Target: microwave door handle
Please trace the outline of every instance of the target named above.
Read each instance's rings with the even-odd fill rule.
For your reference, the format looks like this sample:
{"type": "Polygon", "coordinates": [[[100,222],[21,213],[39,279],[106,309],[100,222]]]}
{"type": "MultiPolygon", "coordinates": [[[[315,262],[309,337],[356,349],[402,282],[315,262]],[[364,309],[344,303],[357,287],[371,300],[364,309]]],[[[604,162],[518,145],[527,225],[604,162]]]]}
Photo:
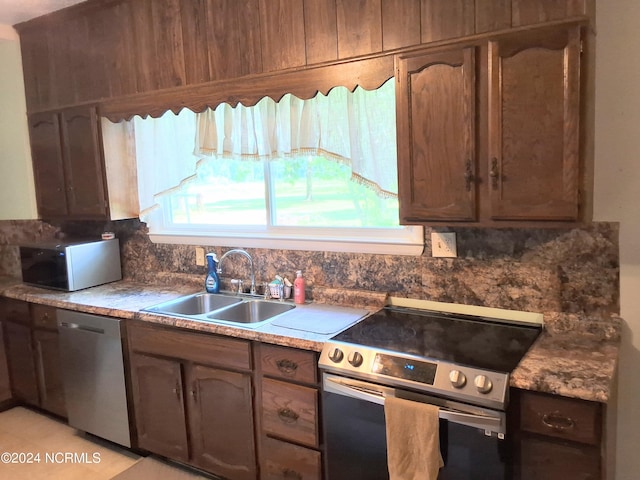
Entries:
{"type": "MultiPolygon", "coordinates": [[[[356,399],[367,401],[381,405],[384,405],[385,396],[393,396],[394,389],[382,387],[365,386],[349,384],[348,381],[338,380],[329,377],[325,378],[324,391],[334,393],[350,397],[356,399]]],[[[484,430],[488,432],[499,432],[504,431],[504,426],[500,417],[479,414],[477,413],[468,413],[439,406],[439,418],[458,424],[476,427],[484,430]]]]}

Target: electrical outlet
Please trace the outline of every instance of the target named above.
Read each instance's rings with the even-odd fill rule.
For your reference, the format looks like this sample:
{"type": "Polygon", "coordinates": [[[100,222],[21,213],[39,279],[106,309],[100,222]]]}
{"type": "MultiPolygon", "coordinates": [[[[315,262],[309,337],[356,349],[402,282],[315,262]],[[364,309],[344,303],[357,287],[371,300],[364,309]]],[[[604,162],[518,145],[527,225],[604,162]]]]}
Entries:
{"type": "Polygon", "coordinates": [[[441,233],[433,232],[431,233],[432,249],[432,257],[457,257],[456,233],[452,232],[441,233]]]}
{"type": "Polygon", "coordinates": [[[196,265],[199,266],[204,266],[205,264],[205,253],[204,248],[200,247],[195,247],[196,265]]]}

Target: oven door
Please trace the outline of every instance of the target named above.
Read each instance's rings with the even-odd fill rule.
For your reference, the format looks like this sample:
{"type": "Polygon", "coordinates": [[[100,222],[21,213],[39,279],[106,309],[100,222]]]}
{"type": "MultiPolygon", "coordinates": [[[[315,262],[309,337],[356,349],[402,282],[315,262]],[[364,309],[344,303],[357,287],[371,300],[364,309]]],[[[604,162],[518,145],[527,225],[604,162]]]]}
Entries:
{"type": "Polygon", "coordinates": [[[504,480],[510,478],[510,457],[504,436],[505,428],[505,412],[494,411],[417,393],[330,374],[325,372],[323,376],[323,404],[324,440],[326,449],[325,468],[328,480],[388,480],[384,402],[385,396],[394,396],[424,403],[434,404],[440,406],[440,447],[444,465],[438,476],[438,480],[504,480]]]}

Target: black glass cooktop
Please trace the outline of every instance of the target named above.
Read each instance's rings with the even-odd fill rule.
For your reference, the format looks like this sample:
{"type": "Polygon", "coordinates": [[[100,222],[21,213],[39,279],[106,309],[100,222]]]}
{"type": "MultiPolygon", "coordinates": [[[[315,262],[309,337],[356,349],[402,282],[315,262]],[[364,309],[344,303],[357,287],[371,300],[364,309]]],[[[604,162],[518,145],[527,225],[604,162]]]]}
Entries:
{"type": "Polygon", "coordinates": [[[508,373],[514,369],[540,333],[542,327],[510,323],[478,317],[421,310],[388,307],[377,312],[332,338],[332,340],[374,348],[415,355],[436,360],[440,360],[466,366],[508,373]]]}

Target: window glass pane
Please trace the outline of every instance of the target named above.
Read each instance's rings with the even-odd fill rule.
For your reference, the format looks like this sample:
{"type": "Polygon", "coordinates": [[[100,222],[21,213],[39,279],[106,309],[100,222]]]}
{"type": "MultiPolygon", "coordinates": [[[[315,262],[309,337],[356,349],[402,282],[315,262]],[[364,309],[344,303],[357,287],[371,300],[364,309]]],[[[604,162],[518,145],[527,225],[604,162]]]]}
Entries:
{"type": "Polygon", "coordinates": [[[353,228],[362,227],[398,227],[398,198],[381,198],[373,190],[351,180],[351,168],[336,161],[319,156],[271,160],[269,164],[272,184],[273,222],[276,226],[353,228]]]}
{"type": "Polygon", "coordinates": [[[199,166],[197,179],[189,183],[184,192],[177,192],[170,195],[172,219],[174,224],[225,225],[266,225],[266,213],[264,163],[259,161],[217,158],[199,166]]]}

